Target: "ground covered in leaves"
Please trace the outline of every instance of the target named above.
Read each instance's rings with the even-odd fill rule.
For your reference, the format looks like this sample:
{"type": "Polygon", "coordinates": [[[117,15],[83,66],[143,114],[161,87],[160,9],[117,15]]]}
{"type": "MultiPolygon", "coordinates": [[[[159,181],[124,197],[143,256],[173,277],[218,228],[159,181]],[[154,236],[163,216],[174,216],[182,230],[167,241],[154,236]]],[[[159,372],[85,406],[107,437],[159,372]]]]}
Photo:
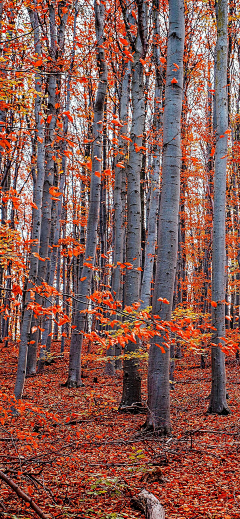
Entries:
{"type": "MultiPolygon", "coordinates": [[[[13,392],[17,363],[17,349],[1,346],[0,355],[1,403],[0,420],[0,469],[31,497],[49,518],[95,519],[136,519],[145,516],[131,505],[132,498],[145,488],[159,498],[166,511],[166,519],[240,519],[240,447],[239,368],[234,359],[230,358],[227,363],[229,405],[232,411],[231,415],[222,417],[206,415],[210,385],[210,368],[201,371],[199,358],[183,358],[177,361],[175,376],[175,388],[172,392],[172,437],[163,439],[139,434],[145,415],[118,414],[118,405],[120,401],[122,381],[120,371],[116,378],[105,377],[103,364],[85,358],[83,370],[84,387],[70,390],[61,385],[66,381],[68,352],[59,356],[59,344],[55,342],[53,356],[54,362],[46,367],[44,373],[33,378],[27,379],[19,416],[11,415],[11,396],[13,392]]],[[[0,517],[16,519],[38,517],[2,480],[0,486],[0,517]]],[[[146,403],[146,364],[142,364],[143,396],[146,403]]]]}

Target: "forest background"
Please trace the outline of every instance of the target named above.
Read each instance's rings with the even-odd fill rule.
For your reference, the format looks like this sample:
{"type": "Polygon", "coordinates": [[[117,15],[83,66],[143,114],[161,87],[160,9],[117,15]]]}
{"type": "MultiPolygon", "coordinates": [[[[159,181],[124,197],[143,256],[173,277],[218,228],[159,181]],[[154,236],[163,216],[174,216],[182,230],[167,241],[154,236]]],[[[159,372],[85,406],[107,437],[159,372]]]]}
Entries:
{"type": "MultiPolygon", "coordinates": [[[[130,500],[143,485],[153,488],[171,517],[240,517],[234,474],[238,470],[231,452],[238,452],[237,373],[239,335],[239,223],[240,55],[238,2],[158,2],[73,2],[65,1],[1,2],[0,135],[1,192],[0,263],[2,399],[1,416],[3,450],[1,480],[19,495],[39,516],[46,516],[30,499],[35,493],[51,516],[122,518],[142,515],[130,510],[130,500]],[[192,462],[190,492],[188,475],[182,493],[179,472],[188,457],[192,462]],[[204,462],[209,467],[198,499],[194,482],[204,462]],[[225,355],[227,352],[232,392],[226,394],[225,355]],[[200,392],[194,404],[194,383],[199,384],[200,392]],[[216,487],[215,474],[221,474],[222,483],[216,487]],[[211,445],[210,437],[218,434],[216,444],[211,445]],[[178,383],[190,385],[180,392],[178,383]],[[142,434],[132,436],[142,424],[142,434]],[[212,361],[209,383],[210,349],[212,361]],[[109,461],[104,460],[107,446],[109,461]],[[201,454],[208,449],[203,462],[201,454]]],[[[22,506],[4,485],[1,514],[6,517],[22,517],[22,506]]]]}

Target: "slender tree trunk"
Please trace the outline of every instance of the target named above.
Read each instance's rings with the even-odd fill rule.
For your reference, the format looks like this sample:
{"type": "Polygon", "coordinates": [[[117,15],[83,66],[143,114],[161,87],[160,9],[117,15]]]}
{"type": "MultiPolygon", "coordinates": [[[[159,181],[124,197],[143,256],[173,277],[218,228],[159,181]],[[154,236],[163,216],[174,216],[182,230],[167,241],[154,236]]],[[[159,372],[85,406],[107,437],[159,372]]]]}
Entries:
{"type": "Polygon", "coordinates": [[[99,71],[99,80],[94,109],[93,135],[94,139],[92,154],[92,168],[89,209],[87,226],[87,230],[85,254],[83,266],[79,283],[79,289],[82,295],[77,296],[77,301],[74,322],[75,327],[72,333],[70,349],[68,387],[77,387],[82,385],[81,376],[81,351],[83,336],[86,324],[86,315],[81,312],[86,310],[88,304],[87,297],[90,293],[92,280],[93,269],[95,261],[97,242],[97,234],[100,206],[101,173],[102,143],[102,123],[104,116],[104,108],[107,86],[107,68],[103,46],[104,30],[104,16],[105,12],[104,5],[95,0],[94,4],[95,16],[95,23],[97,42],[97,60],[99,71]]]}
{"type": "Polygon", "coordinates": [[[215,163],[214,190],[213,244],[212,279],[212,299],[215,305],[212,309],[212,324],[216,331],[214,332],[213,339],[215,346],[212,346],[211,356],[212,362],[212,384],[210,401],[208,412],[218,414],[229,414],[229,409],[226,400],[225,356],[221,348],[225,334],[225,276],[226,254],[225,231],[226,218],[225,213],[226,207],[226,178],[227,134],[225,133],[228,127],[227,77],[227,60],[228,38],[227,32],[228,22],[228,4],[227,0],[220,0],[216,5],[217,25],[217,42],[215,52],[215,85],[216,107],[216,140],[215,163]]]}
{"type": "MultiPolygon", "coordinates": [[[[23,319],[21,329],[21,340],[19,348],[18,366],[15,387],[15,397],[18,399],[22,397],[25,379],[28,348],[28,344],[30,339],[30,329],[32,317],[31,298],[32,297],[31,290],[34,290],[37,282],[38,268],[39,261],[37,255],[39,252],[39,248],[41,228],[42,204],[43,188],[45,168],[44,130],[43,124],[41,121],[42,87],[42,79],[41,74],[36,73],[35,80],[35,87],[37,94],[35,101],[35,118],[37,130],[36,135],[36,140],[35,151],[37,154],[36,164],[37,176],[34,169],[32,170],[33,176],[33,198],[34,206],[32,212],[32,240],[30,260],[29,279],[28,278],[26,297],[24,304],[24,308],[23,319]]],[[[35,47],[37,55],[41,56],[40,34],[40,30],[36,12],[29,10],[31,24],[34,29],[34,37],[35,47]]]]}
{"type": "MultiPolygon", "coordinates": [[[[160,165],[161,153],[159,139],[160,141],[160,130],[162,126],[162,105],[163,75],[159,52],[159,45],[154,43],[153,54],[156,72],[155,85],[154,115],[153,120],[153,126],[155,133],[155,142],[153,146],[152,153],[153,157],[152,162],[152,169],[150,181],[150,197],[148,223],[146,236],[144,269],[141,290],[141,308],[145,308],[151,305],[151,282],[152,282],[155,251],[157,236],[157,222],[159,206],[160,184],[160,165]]],[[[155,42],[159,36],[160,32],[159,23],[159,0],[154,1],[153,19],[155,42]]]]}
{"type": "MultiPolygon", "coordinates": [[[[138,34],[136,42],[133,67],[132,68],[132,117],[131,140],[129,150],[129,162],[127,170],[127,223],[126,246],[126,260],[132,267],[126,269],[125,277],[124,300],[124,305],[127,306],[139,301],[140,297],[140,290],[141,274],[140,270],[141,260],[141,209],[140,186],[140,177],[142,162],[142,156],[140,151],[142,144],[145,114],[144,97],[143,72],[143,67],[141,61],[143,54],[142,42],[138,34]]],[[[123,390],[120,408],[126,408],[141,402],[141,379],[138,367],[138,361],[137,356],[129,359],[124,359],[123,366],[124,371],[123,382],[123,390]]],[[[129,341],[124,350],[125,353],[135,353],[138,348],[138,344],[129,341]]]]}
{"type": "MultiPolygon", "coordinates": [[[[181,120],[183,85],[183,62],[185,29],[184,24],[184,0],[169,0],[169,31],[167,53],[167,69],[164,116],[163,125],[163,152],[162,185],[160,208],[157,263],[153,301],[153,314],[157,314],[165,321],[169,321],[171,317],[172,303],[177,260],[178,238],[178,217],[180,194],[181,146],[181,120]],[[159,301],[159,297],[168,299],[169,305],[159,301]]],[[[148,412],[146,428],[152,429],[160,434],[167,434],[171,431],[170,413],[169,367],[170,350],[164,345],[166,338],[164,334],[160,336],[155,336],[154,341],[150,348],[148,379],[148,412]]]]}
{"type": "MultiPolygon", "coordinates": [[[[50,2],[49,7],[49,23],[50,41],[51,57],[54,69],[50,71],[47,84],[48,98],[48,106],[45,135],[45,174],[43,190],[41,231],[39,255],[43,259],[39,262],[38,275],[38,286],[47,281],[47,275],[49,263],[50,248],[49,250],[52,219],[52,212],[53,203],[51,189],[54,185],[58,183],[58,167],[55,162],[54,155],[57,147],[55,129],[56,131],[56,123],[59,110],[59,98],[61,78],[55,72],[55,67],[60,54],[62,55],[64,51],[64,39],[65,29],[68,13],[64,11],[65,1],[59,4],[58,13],[60,17],[60,24],[56,26],[56,6],[50,2]]],[[[29,347],[27,362],[27,369],[29,373],[36,374],[37,351],[39,332],[36,331],[30,342],[35,341],[29,347]]],[[[40,305],[44,302],[42,297],[38,295],[37,301],[40,305]]],[[[35,329],[39,323],[38,319],[34,324],[35,329]]]]}
{"type": "MultiPolygon", "coordinates": [[[[128,132],[128,114],[130,98],[130,88],[131,66],[131,62],[129,62],[124,73],[121,92],[120,107],[120,121],[122,125],[120,128],[119,137],[119,153],[116,158],[114,192],[114,214],[113,218],[114,232],[114,251],[113,260],[114,268],[112,278],[112,293],[114,298],[118,301],[122,299],[122,288],[121,284],[122,280],[122,271],[121,264],[123,264],[124,241],[125,205],[122,198],[122,184],[124,180],[123,168],[116,165],[120,163],[124,165],[124,169],[126,169],[126,160],[128,145],[126,139],[128,132]]],[[[106,374],[112,377],[115,373],[115,362],[109,360],[106,365],[106,374]]],[[[107,351],[107,355],[112,356],[116,355],[116,350],[115,346],[110,346],[107,351]]]]}
{"type": "MultiPolygon", "coordinates": [[[[62,194],[55,205],[55,211],[56,215],[54,223],[54,228],[53,247],[51,255],[49,270],[49,276],[48,285],[53,286],[56,267],[57,264],[57,275],[58,287],[60,284],[60,261],[61,259],[58,253],[59,241],[61,229],[61,219],[63,200],[62,194]]],[[[59,184],[59,189],[60,193],[64,192],[66,172],[67,158],[64,152],[66,151],[67,145],[66,139],[68,132],[69,121],[67,116],[65,115],[63,122],[63,139],[61,142],[61,156],[62,168],[59,184]]],[[[64,109],[67,113],[70,108],[70,97],[71,75],[74,63],[75,55],[75,46],[76,28],[78,12],[77,0],[75,3],[74,27],[73,36],[73,45],[71,55],[71,60],[69,74],[67,81],[67,94],[66,105],[64,109]]],[[[47,351],[49,352],[51,348],[51,337],[50,332],[52,323],[47,316],[46,316],[43,322],[44,331],[42,335],[42,343],[43,347],[47,347],[47,351]]],[[[52,302],[52,298],[49,297],[46,306],[50,306],[52,302]]]]}

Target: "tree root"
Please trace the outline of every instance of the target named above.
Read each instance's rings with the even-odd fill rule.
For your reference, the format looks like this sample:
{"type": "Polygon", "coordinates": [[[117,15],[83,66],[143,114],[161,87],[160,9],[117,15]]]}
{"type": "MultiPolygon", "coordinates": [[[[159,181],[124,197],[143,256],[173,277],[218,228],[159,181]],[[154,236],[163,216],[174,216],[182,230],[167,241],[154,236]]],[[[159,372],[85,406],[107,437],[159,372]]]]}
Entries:
{"type": "Polygon", "coordinates": [[[120,404],[118,411],[119,413],[138,414],[146,414],[147,412],[147,408],[143,406],[144,405],[140,402],[136,402],[128,406],[129,405],[122,405],[120,404]]]}

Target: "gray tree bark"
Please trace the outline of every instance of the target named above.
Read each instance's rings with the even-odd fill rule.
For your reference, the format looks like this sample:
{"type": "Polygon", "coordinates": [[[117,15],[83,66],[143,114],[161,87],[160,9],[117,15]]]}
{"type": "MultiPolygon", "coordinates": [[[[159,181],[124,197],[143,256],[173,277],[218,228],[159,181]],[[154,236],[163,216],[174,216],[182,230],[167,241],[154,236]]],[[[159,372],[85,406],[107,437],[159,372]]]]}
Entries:
{"type": "MultiPolygon", "coordinates": [[[[141,264],[141,209],[140,178],[142,163],[142,158],[141,149],[143,136],[145,115],[144,93],[143,70],[142,59],[144,58],[146,50],[144,46],[145,40],[145,35],[140,35],[140,27],[145,25],[143,3],[139,1],[138,18],[138,32],[136,40],[134,44],[134,61],[132,67],[132,117],[131,140],[129,148],[129,161],[127,169],[127,221],[126,244],[126,262],[133,266],[126,267],[124,294],[124,305],[127,306],[139,301],[140,297],[140,293],[141,273],[139,269],[141,264]]],[[[120,408],[125,409],[141,402],[141,379],[138,367],[139,362],[136,356],[132,358],[123,360],[123,387],[122,398],[120,408]]],[[[138,348],[138,344],[130,341],[125,346],[124,353],[127,354],[135,353],[138,348]]]]}
{"type": "MultiPolygon", "coordinates": [[[[120,104],[120,121],[122,125],[119,132],[119,153],[116,158],[114,192],[114,215],[113,219],[114,229],[114,251],[113,260],[114,268],[112,278],[112,293],[114,298],[118,301],[122,299],[122,288],[121,284],[122,278],[122,269],[120,264],[123,264],[124,257],[125,219],[125,204],[122,197],[123,187],[123,182],[126,181],[126,176],[125,172],[127,166],[126,161],[128,146],[126,139],[128,135],[128,116],[130,97],[130,95],[131,61],[127,66],[123,77],[120,104]],[[118,167],[117,165],[120,161],[124,166],[124,172],[122,167],[118,167]]],[[[106,363],[106,374],[112,377],[115,373],[115,362],[110,360],[106,363]]],[[[111,356],[115,355],[116,351],[115,346],[110,346],[107,351],[107,355],[111,356]]]]}
{"type": "Polygon", "coordinates": [[[159,132],[162,126],[162,101],[163,79],[162,65],[160,61],[159,46],[156,42],[160,33],[159,22],[159,1],[155,0],[154,4],[153,15],[154,34],[153,55],[155,66],[155,71],[156,75],[155,82],[155,91],[154,108],[153,127],[156,133],[155,140],[152,151],[152,167],[150,191],[150,197],[148,223],[146,237],[145,256],[144,269],[141,288],[141,308],[143,309],[151,305],[151,283],[153,275],[153,270],[157,237],[157,221],[159,206],[160,184],[160,164],[161,156],[160,143],[156,141],[159,137],[159,132]]]}
{"type": "MultiPolygon", "coordinates": [[[[54,233],[53,244],[54,246],[52,250],[50,259],[49,276],[48,284],[53,287],[55,273],[57,262],[60,258],[58,254],[59,241],[61,229],[61,219],[63,199],[63,195],[61,195],[56,203],[55,212],[56,212],[56,216],[54,224],[54,233]]],[[[67,158],[64,153],[67,148],[67,144],[66,139],[68,132],[69,121],[67,116],[65,115],[63,122],[63,139],[60,146],[61,156],[62,170],[59,183],[59,189],[60,193],[64,193],[65,180],[66,174],[67,158]]],[[[73,30],[73,45],[71,55],[71,60],[68,79],[67,80],[67,93],[66,104],[64,108],[65,111],[69,111],[70,107],[70,95],[71,75],[74,63],[75,55],[75,46],[76,28],[78,12],[77,0],[75,4],[74,25],[73,30]]],[[[44,331],[42,334],[42,338],[41,342],[43,347],[47,347],[47,351],[49,352],[51,347],[51,336],[49,336],[51,322],[47,316],[43,320],[43,325],[44,331]]],[[[52,298],[49,297],[46,303],[46,307],[50,306],[52,302],[52,298]]]]}
{"type": "MultiPolygon", "coordinates": [[[[178,218],[180,191],[181,145],[181,119],[183,84],[183,63],[185,28],[184,23],[184,0],[169,0],[169,32],[167,50],[167,68],[164,115],[163,122],[163,151],[162,184],[160,207],[158,242],[158,251],[155,282],[153,301],[153,315],[158,314],[161,320],[167,321],[171,320],[171,315],[177,259],[178,237],[178,218]],[[159,297],[168,299],[169,304],[158,301],[159,297]]],[[[170,349],[165,346],[165,336],[163,332],[161,336],[155,336],[154,341],[150,348],[148,372],[148,412],[146,428],[152,429],[160,434],[169,434],[171,429],[170,416],[170,399],[169,376],[170,349]]]]}
{"type": "Polygon", "coordinates": [[[133,501],[144,513],[146,519],[165,519],[165,512],[163,507],[157,498],[151,493],[144,489],[143,489],[133,501]]]}
{"type": "Polygon", "coordinates": [[[81,352],[83,336],[86,324],[86,316],[83,312],[87,309],[88,303],[87,297],[90,293],[94,265],[95,261],[97,242],[98,237],[97,232],[99,218],[100,204],[101,174],[102,142],[102,133],[104,108],[107,86],[107,68],[103,46],[104,38],[104,21],[105,9],[103,4],[95,0],[94,4],[95,18],[95,25],[97,41],[97,60],[99,71],[99,80],[94,108],[93,135],[94,139],[92,151],[92,168],[90,194],[89,209],[87,227],[86,245],[83,266],[79,282],[80,296],[76,295],[77,303],[75,308],[74,325],[77,327],[73,329],[70,347],[69,368],[69,372],[67,384],[70,387],[77,387],[82,385],[81,376],[81,352]]]}
{"type": "MultiPolygon", "coordinates": [[[[41,121],[42,89],[42,77],[40,73],[36,73],[35,80],[35,87],[37,94],[35,100],[35,120],[37,129],[35,143],[35,153],[37,154],[36,163],[36,171],[32,169],[33,179],[33,200],[34,206],[32,210],[32,238],[29,275],[27,286],[27,292],[24,306],[24,310],[21,331],[21,340],[19,348],[18,365],[14,392],[17,399],[21,398],[23,393],[26,371],[27,358],[30,336],[30,331],[32,316],[32,307],[28,308],[31,302],[31,290],[35,288],[37,281],[39,261],[37,256],[39,249],[41,228],[43,188],[45,169],[44,125],[41,121]]],[[[36,54],[41,57],[40,29],[36,12],[29,9],[30,22],[34,30],[34,41],[36,54]]]]}
{"type": "Polygon", "coordinates": [[[227,75],[228,33],[227,35],[228,19],[228,4],[227,0],[220,0],[216,5],[217,27],[217,40],[215,52],[215,97],[216,119],[216,139],[215,162],[214,189],[213,243],[212,276],[212,300],[217,304],[212,309],[212,324],[215,329],[212,340],[215,346],[212,346],[211,354],[212,368],[212,381],[210,402],[208,410],[209,413],[222,414],[226,415],[230,412],[226,400],[226,389],[225,356],[221,348],[225,334],[225,277],[226,255],[225,227],[226,221],[225,210],[226,212],[226,176],[227,134],[225,133],[228,127],[227,75]]]}
{"type": "MultiPolygon", "coordinates": [[[[59,94],[56,93],[57,89],[60,93],[60,80],[54,69],[49,73],[47,86],[48,94],[48,105],[45,134],[45,175],[43,188],[42,209],[42,217],[39,254],[42,259],[39,263],[38,274],[38,286],[45,282],[49,265],[49,258],[50,252],[49,248],[52,218],[52,195],[50,191],[54,184],[54,178],[57,173],[57,167],[53,158],[56,151],[56,138],[55,133],[57,117],[60,108],[55,108],[59,103],[59,94]]],[[[58,11],[60,18],[60,24],[56,26],[56,7],[51,3],[49,6],[49,24],[51,57],[54,67],[59,55],[63,53],[64,47],[64,36],[68,13],[63,11],[66,2],[62,2],[58,11]]],[[[37,350],[39,334],[38,330],[34,332],[30,342],[35,341],[29,345],[27,361],[27,370],[29,374],[36,374],[37,350]]],[[[40,306],[43,302],[42,297],[38,295],[37,301],[40,306]]],[[[34,319],[33,323],[35,329],[40,321],[34,319]]]]}

